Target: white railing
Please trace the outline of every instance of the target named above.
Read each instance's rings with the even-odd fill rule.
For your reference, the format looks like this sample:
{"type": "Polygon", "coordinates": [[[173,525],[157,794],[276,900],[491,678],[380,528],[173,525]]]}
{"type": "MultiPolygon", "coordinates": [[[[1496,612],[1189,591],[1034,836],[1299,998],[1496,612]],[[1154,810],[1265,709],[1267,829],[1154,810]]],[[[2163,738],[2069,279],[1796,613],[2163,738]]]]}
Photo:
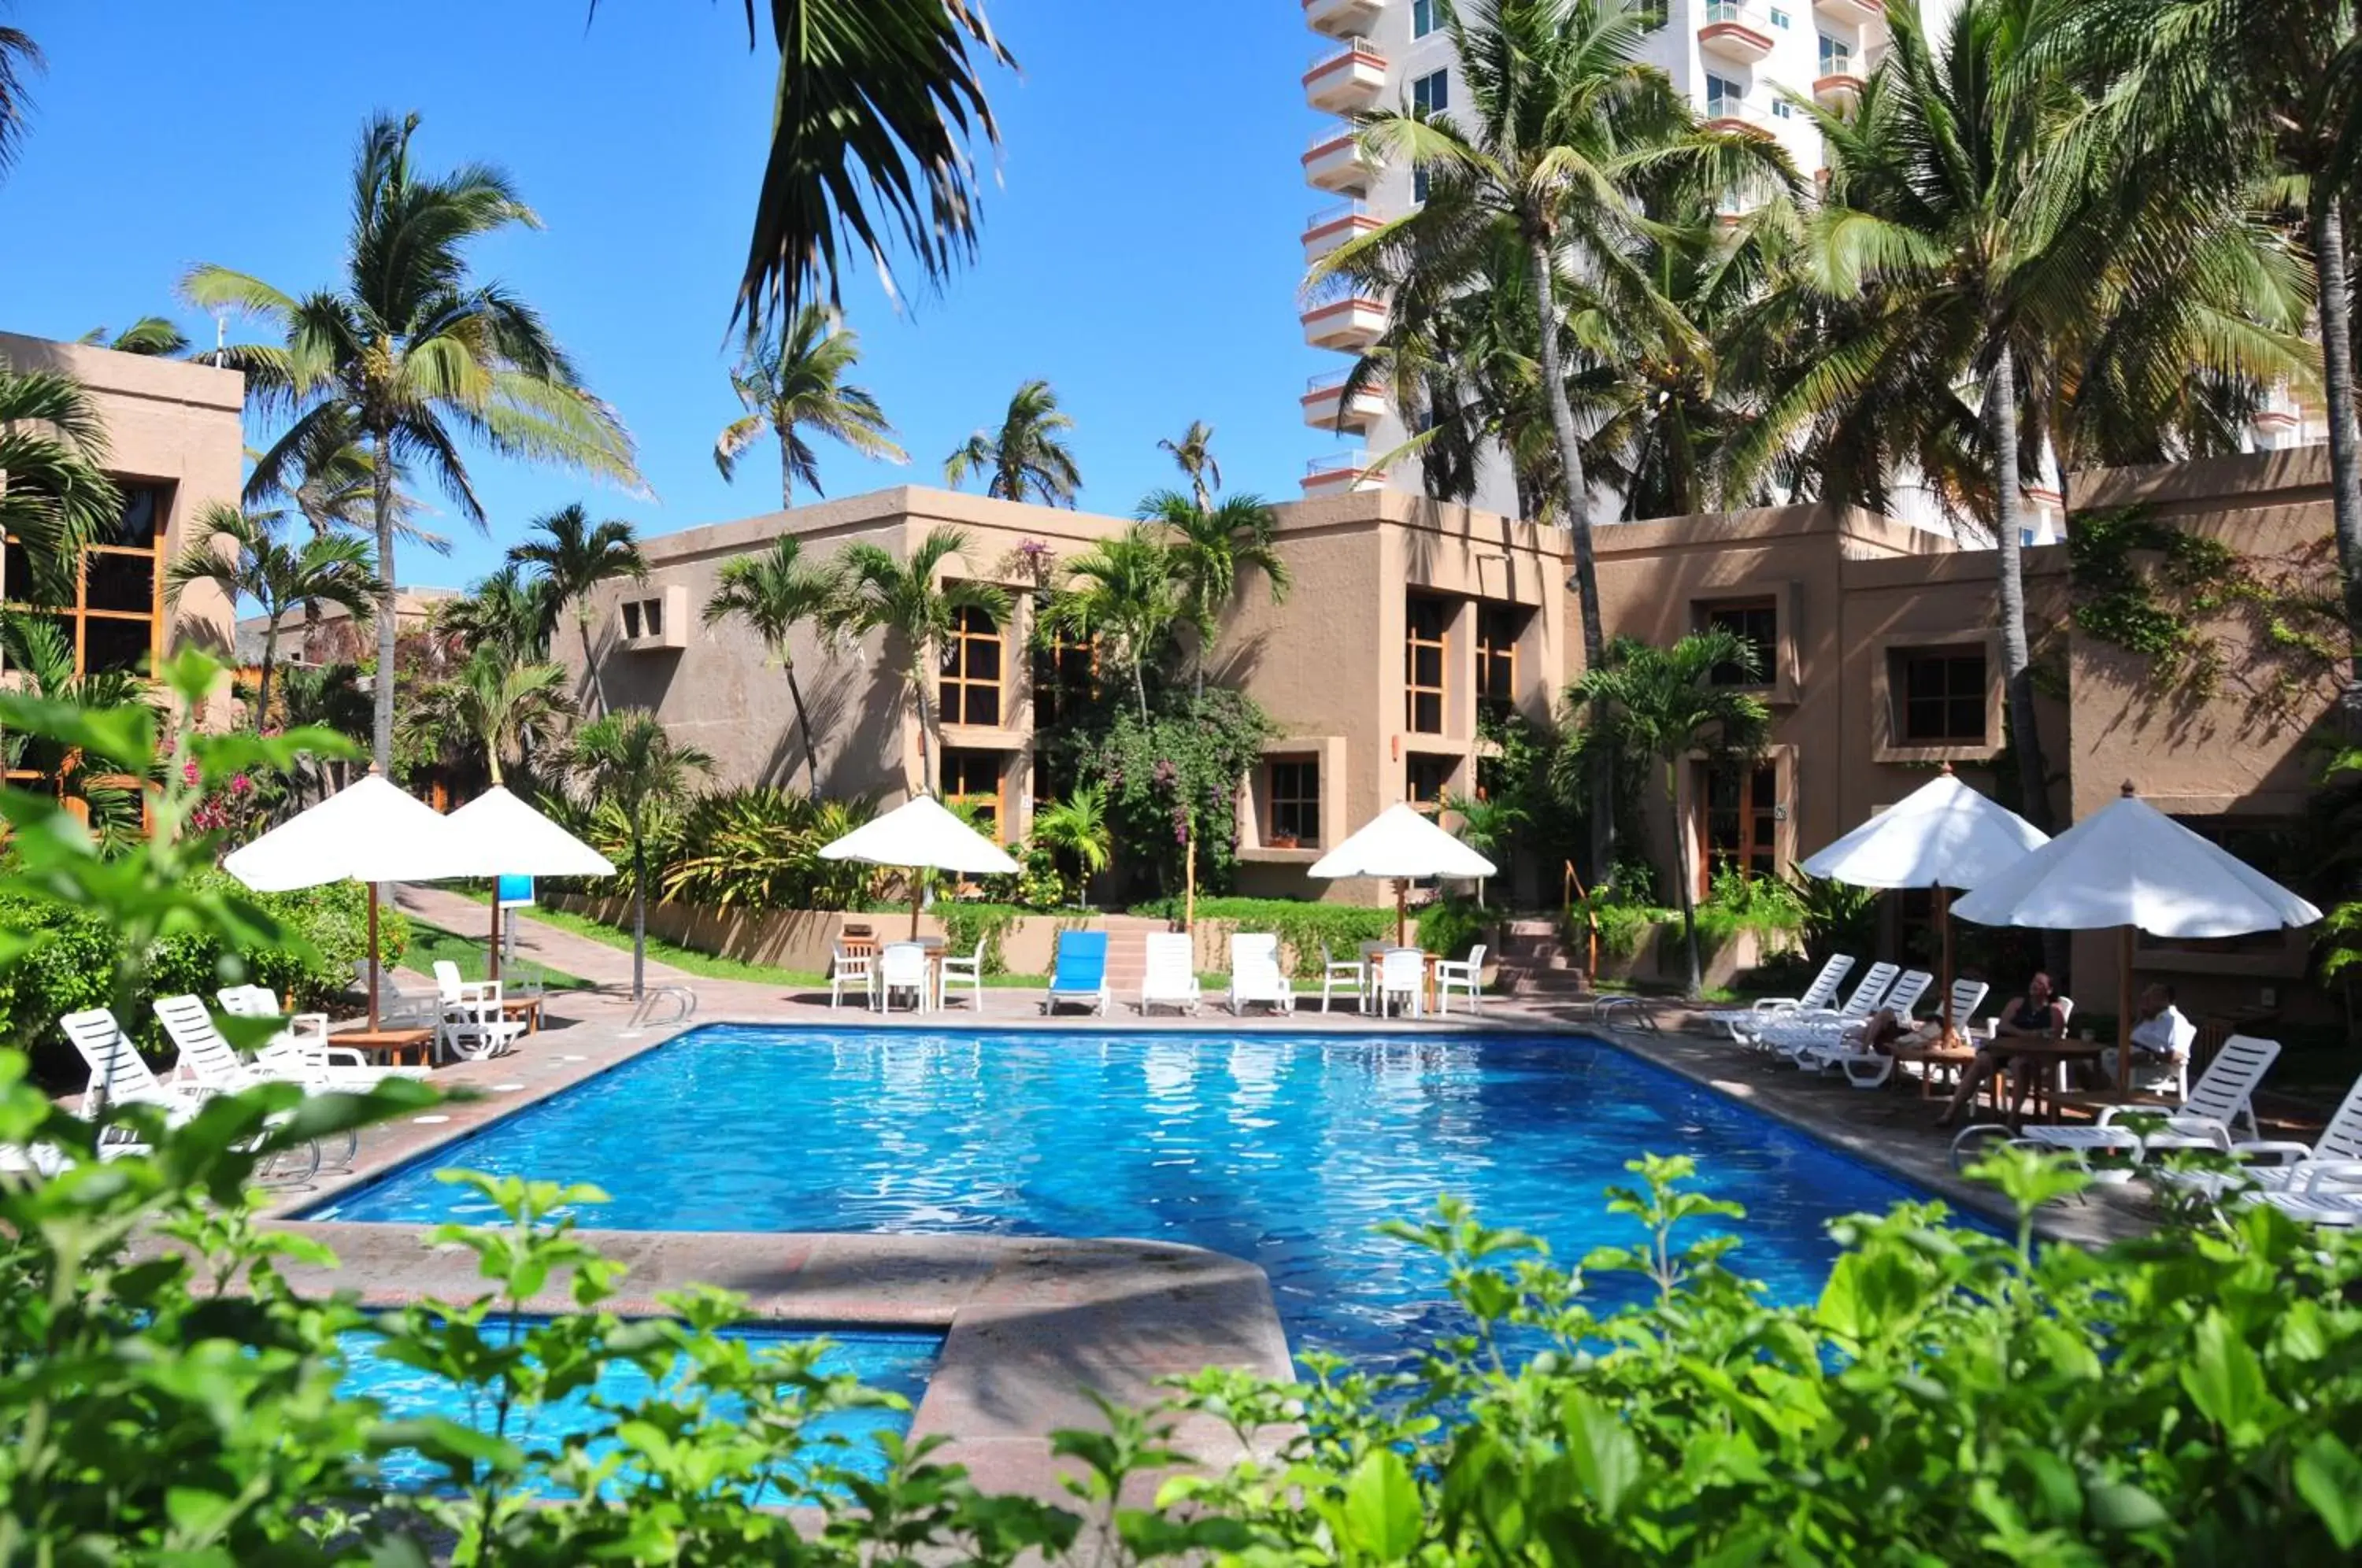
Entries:
{"type": "Polygon", "coordinates": [[[1303,311],[1303,317],[1308,320],[1331,312],[1352,308],[1361,308],[1381,313],[1386,310],[1385,301],[1375,297],[1349,294],[1311,305],[1303,311]]]}
{"type": "Polygon", "coordinates": [[[1356,449],[1334,454],[1310,460],[1306,467],[1305,477],[1308,479],[1351,472],[1357,477],[1368,469],[1370,460],[1368,451],[1356,449]]]}
{"type": "Polygon", "coordinates": [[[1731,121],[1769,128],[1770,117],[1761,107],[1743,98],[1734,97],[1718,97],[1707,99],[1705,117],[1709,121],[1731,121]]]}
{"type": "Polygon", "coordinates": [[[1359,199],[1352,199],[1332,204],[1314,212],[1307,221],[1305,231],[1308,232],[1359,217],[1376,219],[1376,215],[1368,203],[1359,199]]]}
{"type": "Polygon", "coordinates": [[[1342,142],[1351,142],[1356,134],[1355,127],[1341,120],[1333,127],[1316,133],[1310,140],[1308,150],[1318,150],[1342,142]]]}
{"type": "Polygon", "coordinates": [[[1703,8],[1702,24],[1738,23],[1763,32],[1768,27],[1768,21],[1757,6],[1747,0],[1708,0],[1703,8]]]}
{"type": "Polygon", "coordinates": [[[1383,71],[1385,61],[1385,55],[1375,43],[1366,37],[1354,36],[1328,46],[1311,57],[1308,73],[1319,72],[1337,64],[1359,58],[1368,61],[1383,71]]]}
{"type": "Polygon", "coordinates": [[[1315,394],[1341,390],[1352,374],[1351,368],[1343,370],[1324,372],[1308,377],[1307,381],[1307,394],[1315,394]]]}

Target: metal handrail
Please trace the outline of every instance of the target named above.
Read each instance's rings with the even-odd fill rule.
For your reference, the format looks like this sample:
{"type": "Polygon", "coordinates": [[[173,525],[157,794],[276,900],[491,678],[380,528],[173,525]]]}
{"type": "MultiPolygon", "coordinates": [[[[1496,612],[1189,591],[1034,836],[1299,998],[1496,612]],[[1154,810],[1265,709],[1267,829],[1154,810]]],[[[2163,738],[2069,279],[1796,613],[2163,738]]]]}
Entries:
{"type": "Polygon", "coordinates": [[[1307,232],[1356,217],[1369,217],[1374,220],[1377,216],[1367,202],[1357,198],[1337,203],[1314,212],[1306,221],[1307,232]]]}
{"type": "Polygon", "coordinates": [[[1584,976],[1585,988],[1595,990],[1597,980],[1599,930],[1595,913],[1590,905],[1587,892],[1571,859],[1564,861],[1564,898],[1566,913],[1572,917],[1577,900],[1581,900],[1587,929],[1587,961],[1584,976]]]}
{"type": "Polygon", "coordinates": [[[1309,63],[1309,71],[1317,72],[1329,65],[1358,56],[1367,57],[1383,68],[1386,58],[1374,41],[1365,36],[1356,35],[1341,40],[1313,55],[1309,63]]]}
{"type": "Polygon", "coordinates": [[[1701,25],[1712,25],[1719,23],[1736,23],[1760,27],[1764,20],[1757,13],[1756,7],[1745,0],[1707,0],[1704,7],[1701,25]]]}
{"type": "Polygon", "coordinates": [[[1352,142],[1356,135],[1356,127],[1347,122],[1340,120],[1332,127],[1314,135],[1308,143],[1308,150],[1314,150],[1331,146],[1340,142],[1352,142]]]}
{"type": "Polygon", "coordinates": [[[1369,466],[1369,455],[1366,450],[1352,450],[1310,460],[1306,467],[1307,478],[1344,471],[1365,472],[1369,466]]]}
{"type": "Polygon", "coordinates": [[[1308,377],[1306,384],[1308,393],[1341,390],[1352,374],[1352,367],[1341,370],[1324,372],[1308,377]]]}
{"type": "Polygon", "coordinates": [[[699,1005],[695,991],[687,986],[670,985],[649,988],[636,1005],[624,1033],[635,1034],[654,1026],[685,1024],[694,1020],[699,1005]],[[670,1004],[673,1010],[671,1016],[660,1020],[654,1016],[660,1004],[670,1004]]]}

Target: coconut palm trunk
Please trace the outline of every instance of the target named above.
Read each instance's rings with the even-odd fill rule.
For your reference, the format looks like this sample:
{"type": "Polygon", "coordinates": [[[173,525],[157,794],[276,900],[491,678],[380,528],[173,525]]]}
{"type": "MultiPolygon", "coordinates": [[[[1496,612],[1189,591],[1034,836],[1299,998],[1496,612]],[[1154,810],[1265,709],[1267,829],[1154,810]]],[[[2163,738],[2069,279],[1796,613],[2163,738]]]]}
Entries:
{"type": "Polygon", "coordinates": [[[263,648],[259,670],[256,712],[256,729],[259,735],[267,727],[276,647],[280,626],[280,615],[275,613],[267,614],[263,648]]]}
{"type": "MultiPolygon", "coordinates": [[[[1693,1001],[1703,995],[1703,959],[1696,922],[1695,872],[1690,833],[1677,814],[1673,824],[1678,905],[1683,919],[1685,972],[1683,996],[1693,1001]]],[[[1667,764],[1667,796],[1669,806],[1678,809],[1677,764],[1667,764]]]]}
{"type": "MultiPolygon", "coordinates": [[[[927,696],[926,675],[923,657],[914,657],[909,668],[908,675],[919,722],[920,767],[916,793],[935,793],[931,745],[932,709],[927,696]]],[[[922,654],[926,646],[922,641],[919,646],[922,654]]]]}
{"type": "MultiPolygon", "coordinates": [[[[1554,440],[1560,458],[1563,507],[1575,564],[1575,580],[1586,668],[1601,668],[1606,646],[1579,438],[1561,363],[1554,302],[1553,264],[1548,235],[1536,229],[1529,234],[1529,261],[1535,301],[1541,379],[1548,397],[1554,440]]],[[[1603,878],[1614,863],[1615,844],[1613,767],[1595,767],[1589,785],[1589,836],[1594,880],[1603,878]]]]}
{"type": "Polygon", "coordinates": [[[817,803],[821,797],[811,725],[790,654],[782,646],[782,658],[799,733],[804,749],[809,797],[817,803]]]}
{"type": "Polygon", "coordinates": [[[390,429],[381,425],[372,431],[376,465],[373,484],[373,507],[380,595],[377,631],[378,658],[373,700],[372,756],[381,776],[392,776],[395,705],[395,669],[397,635],[393,476],[394,465],[390,429]]]}
{"type": "Polygon", "coordinates": [[[2348,723],[2362,727],[2362,454],[2357,454],[2349,283],[2345,253],[2342,203],[2334,191],[2311,204],[2310,226],[2317,275],[2316,304],[2329,428],[2333,511],[2352,666],[2344,702],[2348,723]]]}
{"type": "Polygon", "coordinates": [[[598,664],[594,657],[590,634],[590,617],[586,604],[577,614],[578,630],[582,649],[585,670],[588,676],[593,719],[605,712],[602,679],[598,664]]]}
{"type": "Polygon", "coordinates": [[[2024,815],[2039,829],[2049,832],[2051,821],[2047,784],[2047,768],[2036,724],[2024,585],[2021,522],[2020,454],[2015,402],[2015,365],[2013,347],[2004,338],[1996,351],[1983,412],[1993,466],[1998,602],[2010,738],[2019,768],[2024,815]]]}

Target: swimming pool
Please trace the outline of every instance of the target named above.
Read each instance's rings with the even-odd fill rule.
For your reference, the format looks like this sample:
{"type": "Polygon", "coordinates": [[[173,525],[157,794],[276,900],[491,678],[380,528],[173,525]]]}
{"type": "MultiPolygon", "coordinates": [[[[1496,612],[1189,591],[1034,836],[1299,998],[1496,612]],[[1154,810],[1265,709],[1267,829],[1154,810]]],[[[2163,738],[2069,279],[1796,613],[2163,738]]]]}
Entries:
{"type": "MultiPolygon", "coordinates": [[[[1601,1193],[1639,1153],[1694,1154],[1704,1187],[1748,1207],[1732,1265],[1787,1301],[1816,1295],[1837,1250],[1823,1232],[1827,1220],[1926,1193],[1607,1043],[1577,1037],[914,1032],[714,1026],[696,1030],[315,1209],[310,1218],[420,1223],[493,1219],[472,1193],[432,1179],[444,1166],[598,1184],[613,1200],[582,1215],[592,1227],[668,1231],[947,1231],[1141,1239],[1191,1244],[1255,1262],[1267,1272],[1291,1343],[1382,1365],[1461,1324],[1435,1259],[1371,1231],[1380,1220],[1420,1217],[1444,1191],[1469,1198],[1485,1222],[1533,1231],[1563,1263],[1638,1231],[1604,1210],[1601,1193]]],[[[1639,1296],[1638,1281],[1595,1279],[1604,1306],[1639,1296]]]]}
{"type": "MultiPolygon", "coordinates": [[[[729,1332],[756,1349],[824,1337],[832,1342],[814,1368],[820,1375],[855,1374],[867,1388],[901,1395],[915,1408],[942,1349],[940,1334],[747,1327],[729,1332]]],[[[376,1398],[395,1420],[437,1416],[466,1425],[489,1427],[491,1412],[471,1407],[467,1390],[442,1378],[387,1357],[374,1334],[355,1331],[341,1338],[347,1370],[339,1392],[346,1397],[376,1398]]],[[[602,1367],[594,1387],[579,1391],[511,1430],[511,1436],[529,1446],[557,1449],[567,1436],[590,1430],[604,1419],[592,1408],[593,1396],[618,1405],[637,1406],[656,1392],[656,1383],[635,1364],[619,1362],[602,1367]]],[[[827,1463],[874,1478],[884,1475],[887,1459],[874,1440],[878,1433],[907,1434],[911,1409],[863,1408],[829,1413],[810,1422],[804,1430],[814,1442],[828,1445],[827,1463]]],[[[447,1484],[447,1474],[413,1449],[389,1452],[379,1464],[385,1482],[395,1490],[424,1491],[447,1484]]],[[[799,1500],[767,1487],[755,1501],[774,1506],[799,1500]]],[[[505,1342],[496,1323],[485,1331],[497,1342],[505,1342]]],[[[729,1415],[730,1404],[717,1400],[717,1412],[729,1415]]],[[[611,1444],[592,1444],[593,1454],[603,1452],[611,1444]]]]}

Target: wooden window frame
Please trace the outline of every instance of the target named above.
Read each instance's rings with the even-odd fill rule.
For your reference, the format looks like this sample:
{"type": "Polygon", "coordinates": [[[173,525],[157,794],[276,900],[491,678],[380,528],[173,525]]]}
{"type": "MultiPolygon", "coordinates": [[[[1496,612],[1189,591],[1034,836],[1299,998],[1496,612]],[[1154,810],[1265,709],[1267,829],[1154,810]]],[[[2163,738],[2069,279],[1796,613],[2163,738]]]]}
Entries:
{"type": "Polygon", "coordinates": [[[1896,737],[1902,745],[1909,746],[1955,746],[1991,745],[1994,739],[1985,700],[1992,673],[1990,660],[1981,646],[1960,646],[1893,650],[1888,657],[1894,667],[1890,677],[1896,737]],[[1942,693],[1922,698],[1913,689],[1913,670],[1934,666],[1945,670],[1942,693]],[[1933,707],[1942,712],[1943,728],[1939,734],[1914,734],[1912,720],[1913,710],[1933,707]],[[1971,701],[1977,704],[1981,715],[1979,731],[1972,735],[1950,727],[1956,710],[1971,701]],[[1957,669],[1972,659],[1976,665],[1976,677],[1970,688],[1960,690],[1957,669]]]}
{"type": "Polygon", "coordinates": [[[1006,630],[980,607],[966,606],[957,611],[937,680],[939,708],[944,723],[990,728],[1001,728],[1006,722],[1008,659],[1006,630]],[[997,674],[989,679],[967,674],[973,646],[989,643],[995,648],[997,674]],[[980,690],[991,692],[992,717],[985,722],[969,717],[971,707],[980,690]],[[989,634],[971,628],[970,617],[981,619],[990,629],[989,634]]]}
{"type": "Polygon", "coordinates": [[[986,799],[992,801],[994,814],[993,836],[997,842],[1009,843],[1008,780],[1010,772],[1007,754],[984,748],[947,746],[943,749],[938,767],[943,798],[946,803],[986,799]],[[952,775],[955,758],[964,765],[973,758],[990,758],[995,786],[988,795],[984,791],[953,788],[952,775]]]}
{"type": "Polygon", "coordinates": [[[1462,759],[1454,756],[1432,753],[1408,752],[1405,756],[1404,799],[1416,809],[1427,812],[1441,811],[1443,799],[1451,791],[1451,778],[1460,768],[1462,759]],[[1433,798],[1424,798],[1418,791],[1418,776],[1422,767],[1440,767],[1441,778],[1433,798]]]}
{"type": "MultiPolygon", "coordinates": [[[[1718,615],[1768,613],[1772,618],[1772,635],[1763,649],[1765,656],[1754,679],[1726,681],[1710,677],[1714,684],[1750,690],[1768,690],[1779,685],[1785,625],[1782,596],[1773,592],[1694,602],[1694,628],[1701,632],[1716,628],[1718,615]]],[[[1740,635],[1751,643],[1756,640],[1740,632],[1740,635]]]]}
{"type": "Polygon", "coordinates": [[[1478,711],[1507,714],[1518,707],[1519,646],[1530,620],[1528,606],[1481,601],[1475,610],[1475,699],[1478,711]],[[1490,678],[1497,666],[1506,668],[1505,694],[1494,694],[1490,678]],[[1505,643],[1492,634],[1503,624],[1509,631],[1505,643]]]}
{"type": "Polygon", "coordinates": [[[1294,837],[1297,848],[1319,848],[1322,845],[1322,790],[1321,759],[1318,753],[1294,753],[1265,756],[1264,760],[1265,768],[1266,827],[1263,836],[1266,846],[1284,847],[1275,843],[1280,837],[1294,837]],[[1296,831],[1291,834],[1282,824],[1282,812],[1297,812],[1296,831]],[[1293,790],[1282,792],[1282,769],[1294,771],[1293,790]],[[1309,812],[1311,832],[1304,833],[1301,813],[1309,812]]]}
{"type": "Polygon", "coordinates": [[[1405,731],[1412,734],[1440,735],[1448,733],[1451,604],[1433,596],[1413,594],[1406,600],[1404,641],[1405,731]],[[1434,648],[1437,660],[1437,676],[1432,685],[1419,683],[1417,664],[1421,649],[1434,648]],[[1431,606],[1441,624],[1433,638],[1423,637],[1418,629],[1417,611],[1423,606],[1431,606]],[[1425,728],[1418,722],[1418,701],[1423,696],[1433,696],[1436,706],[1436,723],[1425,728]]]}
{"type": "MultiPolygon", "coordinates": [[[[152,673],[163,657],[166,612],[164,572],[175,487],[171,482],[117,478],[124,489],[154,492],[157,519],[149,545],[145,547],[111,543],[93,543],[83,547],[77,563],[72,603],[51,606],[39,605],[11,596],[6,601],[6,608],[33,617],[50,618],[66,623],[76,677],[91,674],[88,647],[89,623],[95,621],[126,624],[146,624],[146,657],[148,670],[152,673]],[[94,556],[109,556],[144,561],[148,568],[149,602],[144,611],[93,607],[89,602],[90,563],[94,556]]],[[[6,536],[6,545],[22,548],[22,541],[14,536],[6,536]]],[[[4,589],[13,595],[17,585],[9,582],[4,589]]],[[[139,673],[136,660],[129,673],[139,673]]]]}

